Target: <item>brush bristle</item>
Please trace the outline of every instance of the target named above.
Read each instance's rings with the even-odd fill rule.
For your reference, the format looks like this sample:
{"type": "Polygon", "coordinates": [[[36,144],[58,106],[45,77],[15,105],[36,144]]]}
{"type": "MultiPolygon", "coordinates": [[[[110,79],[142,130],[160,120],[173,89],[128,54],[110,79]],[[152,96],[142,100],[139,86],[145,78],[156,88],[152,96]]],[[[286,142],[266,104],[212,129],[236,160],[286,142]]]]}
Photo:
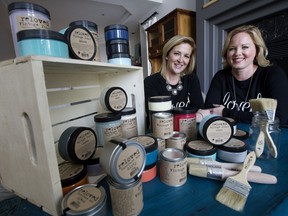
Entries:
{"type": "Polygon", "coordinates": [[[269,120],[274,120],[275,116],[275,114],[277,106],[277,101],[276,99],[268,98],[259,98],[257,99],[250,99],[249,102],[253,112],[257,112],[258,111],[263,112],[263,110],[266,114],[269,120]]]}

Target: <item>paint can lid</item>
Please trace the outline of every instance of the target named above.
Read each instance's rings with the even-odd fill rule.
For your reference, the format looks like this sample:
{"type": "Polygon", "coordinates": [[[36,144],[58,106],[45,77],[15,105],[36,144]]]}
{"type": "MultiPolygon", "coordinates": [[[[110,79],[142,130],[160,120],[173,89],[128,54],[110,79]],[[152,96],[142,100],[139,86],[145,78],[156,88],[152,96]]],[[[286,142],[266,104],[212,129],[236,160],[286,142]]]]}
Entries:
{"type": "Polygon", "coordinates": [[[18,9],[22,9],[33,10],[40,12],[48,16],[50,20],[50,14],[48,10],[42,6],[37,4],[26,2],[15,2],[8,5],[8,10],[9,14],[14,10],[18,9]]]}
{"type": "Polygon", "coordinates": [[[64,35],[58,32],[50,30],[42,29],[27,29],[17,32],[17,40],[18,42],[23,40],[30,39],[49,39],[61,41],[67,44],[67,41],[64,35]]]}

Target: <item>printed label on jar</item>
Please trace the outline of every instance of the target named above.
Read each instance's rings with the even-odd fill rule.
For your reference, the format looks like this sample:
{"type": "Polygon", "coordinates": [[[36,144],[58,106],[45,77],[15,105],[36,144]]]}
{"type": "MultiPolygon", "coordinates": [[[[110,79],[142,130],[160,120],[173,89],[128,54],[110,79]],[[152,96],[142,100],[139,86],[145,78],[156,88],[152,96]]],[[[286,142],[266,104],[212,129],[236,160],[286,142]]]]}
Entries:
{"type": "Polygon", "coordinates": [[[49,19],[42,19],[37,17],[31,16],[17,16],[17,24],[19,31],[27,29],[44,29],[49,30],[51,27],[51,23],[49,19]]]}
{"type": "Polygon", "coordinates": [[[70,177],[75,176],[78,175],[82,170],[83,172],[84,166],[84,165],[79,164],[63,163],[58,166],[59,167],[59,171],[61,179],[62,180],[72,178],[70,177]]]}
{"type": "Polygon", "coordinates": [[[225,121],[221,120],[217,120],[210,124],[208,128],[207,129],[206,136],[207,134],[207,139],[211,142],[216,145],[220,145],[226,142],[231,138],[232,132],[231,126],[225,121]]]}
{"type": "Polygon", "coordinates": [[[155,137],[159,137],[165,139],[171,137],[173,134],[173,118],[171,113],[170,117],[164,118],[159,118],[155,117],[155,113],[153,116],[152,114],[152,118],[153,136],[155,137]]]}
{"type": "Polygon", "coordinates": [[[125,93],[122,91],[124,90],[116,89],[112,91],[109,97],[109,101],[110,105],[113,109],[114,110],[118,111],[123,109],[126,105],[126,103],[127,99],[125,93]]]}
{"type": "Polygon", "coordinates": [[[183,150],[184,146],[186,142],[186,137],[183,138],[175,139],[170,138],[166,140],[167,143],[166,144],[167,148],[177,148],[183,150]]]}
{"type": "Polygon", "coordinates": [[[136,136],[138,134],[137,127],[137,121],[135,116],[134,118],[122,120],[122,136],[128,138],[133,137],[131,136],[136,136]]]}
{"type": "Polygon", "coordinates": [[[84,130],[78,135],[75,144],[75,151],[76,155],[79,159],[84,160],[88,159],[94,152],[96,144],[96,139],[94,134],[89,130],[84,130]]]}
{"type": "Polygon", "coordinates": [[[161,181],[171,186],[179,186],[184,185],[187,179],[187,162],[185,158],[184,160],[176,162],[172,162],[163,160],[161,160],[160,165],[160,177],[161,181]]]}
{"type": "Polygon", "coordinates": [[[180,119],[179,124],[179,131],[185,133],[187,137],[187,140],[193,140],[197,139],[197,129],[196,118],[191,118],[189,119],[180,119]]]}
{"type": "Polygon", "coordinates": [[[121,124],[113,127],[104,128],[103,131],[104,139],[104,143],[106,143],[110,141],[112,139],[117,137],[121,137],[122,135],[122,129],[121,124]]]}

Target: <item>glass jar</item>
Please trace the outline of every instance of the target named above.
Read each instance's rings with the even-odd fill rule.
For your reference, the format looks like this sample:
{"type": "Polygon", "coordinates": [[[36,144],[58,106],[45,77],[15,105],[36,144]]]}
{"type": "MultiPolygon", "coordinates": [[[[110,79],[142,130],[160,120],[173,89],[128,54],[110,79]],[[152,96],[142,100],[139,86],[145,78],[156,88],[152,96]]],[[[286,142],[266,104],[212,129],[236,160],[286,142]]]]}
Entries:
{"type": "MultiPolygon", "coordinates": [[[[281,130],[279,126],[279,119],[275,117],[275,120],[268,120],[264,112],[256,112],[253,117],[252,120],[251,125],[249,129],[249,147],[250,151],[251,151],[255,150],[256,142],[259,135],[261,126],[265,128],[267,123],[268,125],[268,132],[270,135],[276,147],[278,153],[279,153],[280,143],[281,134],[281,130]]],[[[266,140],[265,139],[264,150],[260,158],[265,159],[273,159],[273,157],[270,152],[268,148],[266,140]]]]}

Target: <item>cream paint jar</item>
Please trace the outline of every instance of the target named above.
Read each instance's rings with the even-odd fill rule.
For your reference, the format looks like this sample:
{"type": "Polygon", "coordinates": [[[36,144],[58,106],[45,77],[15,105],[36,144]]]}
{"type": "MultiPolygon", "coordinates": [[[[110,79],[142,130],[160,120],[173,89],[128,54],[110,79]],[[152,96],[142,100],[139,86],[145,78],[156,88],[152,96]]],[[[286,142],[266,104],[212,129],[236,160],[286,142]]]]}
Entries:
{"type": "Polygon", "coordinates": [[[173,134],[173,136],[167,139],[166,140],[166,147],[169,148],[177,148],[183,150],[184,150],[184,146],[186,143],[186,134],[182,132],[174,131],[173,134]]]}
{"type": "Polygon", "coordinates": [[[140,143],[133,140],[126,140],[122,138],[116,138],[111,140],[104,146],[103,151],[100,157],[100,163],[102,167],[109,176],[114,180],[120,184],[129,184],[135,181],[135,179],[139,177],[144,169],[146,161],[146,155],[144,147],[140,143]]]}
{"type": "Polygon", "coordinates": [[[61,202],[61,207],[63,215],[70,216],[90,216],[94,215],[101,216],[106,216],[108,213],[107,202],[107,198],[106,193],[103,187],[95,184],[85,184],[74,189],[64,196],[64,197],[61,202]]]}
{"type": "Polygon", "coordinates": [[[92,158],[93,154],[94,154],[97,147],[97,138],[95,133],[91,128],[85,127],[69,127],[62,133],[59,139],[58,144],[58,148],[60,156],[65,160],[68,161],[76,163],[81,163],[86,161],[92,158]]]}
{"type": "Polygon", "coordinates": [[[152,116],[152,126],[153,130],[152,133],[154,137],[158,137],[164,139],[171,138],[169,137],[173,136],[173,115],[172,113],[168,113],[162,112],[160,113],[154,113],[152,116]]]}
{"type": "Polygon", "coordinates": [[[227,162],[238,163],[243,163],[247,155],[247,144],[243,141],[238,139],[232,138],[230,141],[223,145],[218,147],[217,153],[217,157],[222,160],[227,162]]]}
{"type": "Polygon", "coordinates": [[[137,118],[136,113],[136,109],[132,107],[126,107],[125,109],[121,111],[122,133],[122,137],[124,138],[128,138],[133,137],[138,135],[137,118]]]}
{"type": "Polygon", "coordinates": [[[165,150],[161,152],[160,157],[160,180],[164,183],[170,186],[175,186],[175,187],[184,185],[186,183],[187,179],[187,162],[185,152],[182,150],[174,148],[166,148],[165,150]]]}
{"type": "Polygon", "coordinates": [[[128,184],[120,184],[109,177],[107,181],[108,181],[110,194],[111,198],[112,211],[114,216],[130,216],[139,215],[142,210],[144,205],[143,198],[143,190],[142,186],[141,177],[140,177],[133,182],[128,184]]]}
{"type": "Polygon", "coordinates": [[[203,120],[200,122],[199,127],[199,132],[201,136],[202,136],[204,140],[214,145],[222,145],[226,143],[232,138],[233,132],[233,127],[230,121],[226,118],[215,114],[210,114],[212,115],[205,116],[203,120]]]}
{"type": "Polygon", "coordinates": [[[101,92],[100,99],[100,103],[105,110],[113,112],[113,113],[120,112],[125,109],[126,105],[127,105],[128,99],[127,94],[123,88],[119,87],[108,87],[101,92]]]}
{"type": "Polygon", "coordinates": [[[216,160],[217,148],[211,144],[203,140],[195,140],[193,141],[187,142],[185,146],[185,150],[187,155],[187,157],[208,158],[210,158],[214,160],[216,160]]]}

